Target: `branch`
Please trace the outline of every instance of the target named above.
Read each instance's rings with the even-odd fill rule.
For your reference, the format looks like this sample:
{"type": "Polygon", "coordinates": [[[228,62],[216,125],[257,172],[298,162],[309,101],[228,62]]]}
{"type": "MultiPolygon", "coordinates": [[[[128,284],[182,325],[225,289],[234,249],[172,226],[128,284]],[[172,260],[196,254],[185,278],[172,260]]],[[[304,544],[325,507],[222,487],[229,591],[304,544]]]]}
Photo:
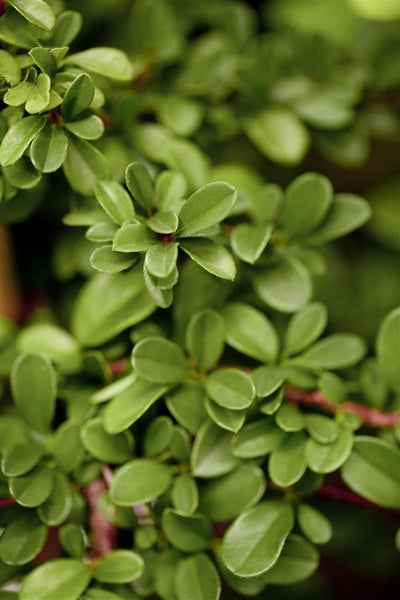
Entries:
{"type": "Polygon", "coordinates": [[[357,404],[352,402],[345,402],[340,405],[330,401],[318,391],[311,391],[299,390],[289,386],[285,386],[285,398],[294,404],[303,404],[320,408],[330,413],[335,414],[343,409],[352,411],[358,414],[364,424],[365,425],[378,428],[383,427],[394,428],[400,420],[400,412],[387,412],[366,406],[357,404]]]}
{"type": "Polygon", "coordinates": [[[400,511],[396,509],[391,509],[381,506],[366,499],[346,488],[338,487],[328,484],[323,484],[315,493],[315,495],[331,499],[337,501],[343,502],[371,509],[380,510],[388,513],[392,513],[398,517],[400,511]]]}
{"type": "Polygon", "coordinates": [[[17,504],[15,499],[11,497],[6,497],[4,498],[0,498],[0,509],[16,505],[17,504]]]}
{"type": "Polygon", "coordinates": [[[99,499],[102,493],[108,489],[103,477],[90,483],[86,486],[82,490],[87,500],[89,509],[89,518],[91,529],[91,533],[93,549],[92,556],[93,559],[100,558],[115,549],[118,545],[118,530],[102,513],[99,508],[99,499]]]}
{"type": "Polygon", "coordinates": [[[21,298],[16,281],[14,272],[10,237],[8,232],[4,225],[0,225],[0,315],[4,316],[16,322],[21,321],[23,307],[21,298]]]}

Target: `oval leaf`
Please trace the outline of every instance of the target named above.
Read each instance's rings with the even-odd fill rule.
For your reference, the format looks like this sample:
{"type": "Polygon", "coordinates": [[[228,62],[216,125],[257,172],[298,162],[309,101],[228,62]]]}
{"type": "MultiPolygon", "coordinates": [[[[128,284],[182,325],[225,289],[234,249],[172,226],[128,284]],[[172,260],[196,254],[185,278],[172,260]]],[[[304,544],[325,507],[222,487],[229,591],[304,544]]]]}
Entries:
{"type": "Polygon", "coordinates": [[[172,480],[171,474],[167,466],[153,461],[149,459],[137,459],[127,463],[116,470],[109,489],[110,498],[117,506],[130,506],[147,502],[155,499],[162,495],[170,487],[172,480]]]}
{"type": "Polygon", "coordinates": [[[221,222],[229,213],[236,199],[236,192],[234,188],[228,184],[223,182],[212,182],[202,187],[191,195],[184,204],[179,214],[179,226],[177,234],[181,237],[188,237],[208,229],[213,226],[221,222]]]}
{"type": "Polygon", "coordinates": [[[24,579],[22,583],[19,595],[21,600],[47,600],[52,597],[57,598],[68,597],[68,600],[78,600],[89,584],[91,577],[89,566],[80,560],[63,558],[51,560],[41,565],[28,574],[24,579]]]}

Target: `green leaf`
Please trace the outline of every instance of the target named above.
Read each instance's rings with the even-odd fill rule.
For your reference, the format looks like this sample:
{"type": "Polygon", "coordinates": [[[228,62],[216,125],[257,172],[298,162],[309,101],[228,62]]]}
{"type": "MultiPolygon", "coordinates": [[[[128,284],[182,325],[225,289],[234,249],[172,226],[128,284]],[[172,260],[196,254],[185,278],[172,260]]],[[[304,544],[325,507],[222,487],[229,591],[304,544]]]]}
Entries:
{"type": "Polygon", "coordinates": [[[49,76],[43,73],[40,73],[31,88],[25,104],[25,109],[28,113],[33,114],[44,111],[47,107],[50,101],[50,97],[51,81],[49,76]]]}
{"type": "Polygon", "coordinates": [[[177,234],[181,237],[188,237],[206,230],[219,223],[228,215],[236,200],[236,192],[234,188],[228,184],[223,182],[213,182],[205,185],[192,194],[184,204],[179,213],[179,226],[177,234]]]}
{"type": "Polygon", "coordinates": [[[172,210],[160,210],[147,220],[147,226],[153,231],[157,233],[164,234],[169,234],[173,233],[177,230],[179,223],[179,219],[176,213],[172,210]]]}
{"type": "Polygon", "coordinates": [[[312,292],[312,284],[309,272],[299,260],[293,256],[285,255],[279,263],[270,267],[254,277],[254,285],[256,293],[264,302],[277,310],[284,312],[293,312],[301,307],[310,300],[312,292]]]}
{"type": "Polygon", "coordinates": [[[1,467],[2,471],[5,476],[17,476],[25,474],[38,464],[42,455],[42,448],[38,445],[32,442],[28,443],[17,443],[5,448],[1,462],[1,467]]]}
{"type": "Polygon", "coordinates": [[[57,62],[55,56],[48,49],[40,47],[35,47],[30,50],[29,54],[33,59],[43,73],[47,74],[52,80],[57,72],[57,62]]]}
{"type": "Polygon", "coordinates": [[[312,506],[301,502],[298,506],[297,514],[297,518],[300,529],[307,538],[314,543],[319,544],[325,544],[332,538],[332,525],[326,516],[312,506]]]}
{"type": "Polygon", "coordinates": [[[46,119],[44,117],[35,115],[26,117],[12,124],[5,135],[0,145],[0,164],[4,167],[14,164],[23,154],[26,149],[35,137],[44,127],[46,123],[46,119]]]}
{"type": "Polygon", "coordinates": [[[296,178],[289,186],[286,191],[284,204],[281,219],[281,224],[284,230],[292,237],[303,237],[315,230],[325,217],[330,208],[333,198],[333,193],[332,186],[328,178],[322,175],[315,173],[306,173],[296,178]]]}
{"type": "Polygon", "coordinates": [[[285,431],[290,432],[301,431],[299,430],[303,429],[305,424],[303,415],[296,406],[286,403],[279,407],[278,411],[274,415],[275,420],[278,426],[285,431]]]}
{"type": "Polygon", "coordinates": [[[134,68],[125,53],[118,49],[107,47],[96,47],[74,54],[68,56],[65,62],[75,64],[84,69],[105,77],[119,81],[130,81],[134,75],[134,68]]]}
{"type": "Polygon", "coordinates": [[[129,506],[148,502],[157,498],[166,492],[172,483],[172,477],[167,466],[149,459],[142,458],[133,460],[127,463],[115,471],[114,476],[109,488],[110,498],[117,506],[129,506]]]}
{"type": "Polygon", "coordinates": [[[60,128],[47,125],[46,127],[39,132],[33,140],[30,149],[30,157],[35,168],[42,172],[47,173],[56,171],[63,163],[67,155],[68,141],[64,133],[60,128]]]}
{"type": "Polygon", "coordinates": [[[305,426],[312,438],[321,443],[330,444],[336,441],[339,434],[339,428],[337,424],[333,419],[326,416],[315,413],[305,414],[305,426]]]}
{"type": "Polygon", "coordinates": [[[260,398],[268,397],[279,389],[284,381],[284,370],[280,367],[275,365],[271,366],[269,365],[256,368],[252,374],[253,381],[255,385],[256,393],[260,398]]]}
{"type": "Polygon", "coordinates": [[[174,138],[168,135],[164,141],[163,150],[163,156],[160,162],[165,162],[169,168],[181,172],[187,182],[188,187],[190,191],[205,185],[209,180],[209,158],[195,144],[188,140],[174,138]]]}
{"type": "Polygon", "coordinates": [[[39,322],[28,326],[22,330],[17,339],[17,347],[19,351],[28,353],[39,352],[45,354],[58,366],[61,371],[66,373],[73,372],[80,367],[81,359],[81,354],[80,347],[76,339],[65,330],[58,326],[51,323],[39,322]]]}
{"type": "Polygon", "coordinates": [[[300,309],[291,317],[285,334],[284,349],[286,355],[290,356],[298,353],[319,338],[325,328],[327,321],[327,310],[324,304],[315,302],[306,305],[300,309]]]}
{"type": "Polygon", "coordinates": [[[230,368],[223,368],[215,371],[209,375],[205,382],[206,389],[211,399],[221,406],[229,409],[240,410],[250,406],[255,396],[255,390],[253,382],[250,376],[236,369],[230,368]]]}
{"type": "Polygon", "coordinates": [[[247,413],[246,409],[229,409],[221,406],[209,398],[207,397],[205,404],[206,411],[211,420],[223,429],[236,433],[241,429],[245,422],[247,413]]]}
{"type": "Polygon", "coordinates": [[[72,419],[68,419],[63,421],[56,431],[54,436],[53,449],[54,456],[61,470],[68,474],[80,465],[84,456],[84,449],[81,442],[80,433],[81,424],[79,422],[72,419]]]}
{"type": "Polygon", "coordinates": [[[70,556],[74,558],[83,558],[85,549],[85,542],[83,530],[81,526],[75,523],[68,523],[60,528],[58,536],[61,545],[64,551],[70,556]]]}
{"type": "Polygon", "coordinates": [[[198,264],[204,269],[214,275],[223,279],[233,280],[236,275],[236,267],[233,258],[226,248],[221,244],[211,239],[200,238],[182,241],[180,243],[180,247],[198,264]]]}
{"type": "Polygon", "coordinates": [[[153,276],[159,278],[167,278],[172,272],[175,269],[178,256],[178,243],[156,243],[147,250],[144,264],[147,271],[153,276]]]}
{"type": "Polygon", "coordinates": [[[17,61],[8,51],[1,49],[0,52],[0,78],[4,79],[6,82],[12,86],[16,86],[20,82],[21,76],[21,69],[17,61]]]}
{"type": "Polygon", "coordinates": [[[160,210],[166,210],[172,207],[181,201],[186,196],[187,190],[187,183],[183,174],[177,171],[165,170],[157,176],[155,187],[155,196],[154,205],[160,210]]]}
{"type": "Polygon", "coordinates": [[[244,124],[244,129],[246,134],[259,150],[269,159],[280,164],[287,165],[294,165],[300,162],[307,152],[309,145],[309,136],[308,131],[303,125],[297,116],[289,109],[281,107],[271,107],[264,110],[257,115],[248,119],[244,124]]]}
{"type": "Polygon", "coordinates": [[[230,238],[231,245],[235,254],[243,261],[247,263],[254,264],[262,254],[271,236],[273,229],[270,224],[256,224],[242,223],[233,228],[230,238]]]}
{"type": "Polygon", "coordinates": [[[165,384],[178,383],[184,380],[189,374],[189,365],[185,356],[180,348],[175,343],[160,337],[149,337],[140,341],[134,348],[132,352],[132,363],[134,368],[140,376],[149,381],[156,383],[165,384]]]}
{"type": "Polygon", "coordinates": [[[161,520],[163,530],[169,542],[177,549],[182,552],[193,553],[200,552],[209,548],[213,535],[213,530],[210,521],[203,515],[198,514],[188,515],[167,507],[163,512],[161,520]]]}
{"type": "Polygon", "coordinates": [[[95,185],[101,180],[109,179],[111,172],[110,164],[104,155],[96,148],[87,141],[80,138],[72,134],[68,134],[68,150],[66,159],[63,164],[63,170],[71,188],[83,195],[92,195],[95,185]]]}
{"type": "Polygon", "coordinates": [[[158,121],[170,129],[176,134],[185,137],[191,136],[199,127],[203,114],[204,110],[201,104],[193,100],[177,95],[170,94],[161,98],[157,108],[158,121]]]}
{"type": "Polygon", "coordinates": [[[73,501],[71,488],[69,483],[65,476],[61,473],[55,471],[54,476],[54,483],[52,491],[49,497],[38,508],[38,515],[41,521],[52,527],[59,525],[67,518],[71,511],[73,501]]]}
{"type": "Polygon", "coordinates": [[[104,428],[101,418],[96,418],[85,422],[82,427],[80,433],[80,437],[83,445],[88,452],[95,458],[106,463],[121,463],[125,462],[131,458],[133,450],[128,436],[122,433],[113,435],[109,434],[104,428]]]}
{"type": "Polygon", "coordinates": [[[267,316],[257,309],[250,305],[239,302],[233,302],[226,305],[222,311],[222,315],[225,321],[226,335],[226,340],[229,345],[239,352],[263,362],[273,362],[277,357],[279,349],[279,341],[275,329],[267,316]]]}
{"type": "Polygon", "coordinates": [[[400,509],[400,449],[393,444],[383,439],[374,438],[369,436],[355,436],[354,441],[354,446],[350,456],[341,469],[341,475],[346,484],[357,494],[385,508],[400,509]]]}
{"type": "Polygon", "coordinates": [[[5,181],[9,184],[19,189],[25,189],[23,190],[31,189],[37,186],[41,179],[41,174],[33,166],[26,156],[22,156],[17,162],[12,165],[3,168],[3,173],[5,181]]]}
{"type": "Polygon", "coordinates": [[[364,356],[366,352],[366,345],[363,339],[354,334],[342,333],[337,333],[329,336],[317,342],[301,355],[301,362],[308,367],[319,369],[338,369],[354,365],[360,361],[364,356]]]}
{"type": "Polygon", "coordinates": [[[365,19],[369,19],[379,21],[390,21],[400,18],[400,11],[398,3],[394,0],[388,0],[383,3],[378,0],[350,0],[350,5],[352,9],[356,14],[365,19]]]}
{"type": "Polygon", "coordinates": [[[143,209],[147,211],[152,208],[153,200],[153,181],[147,168],[142,163],[134,162],[128,165],[125,171],[125,178],[128,189],[134,198],[143,209]]]}
{"type": "Polygon", "coordinates": [[[128,193],[119,183],[111,181],[101,181],[95,185],[94,191],[96,199],[105,211],[117,224],[122,225],[135,219],[135,212],[133,203],[128,193]]]}
{"type": "Polygon", "coordinates": [[[199,482],[199,493],[200,499],[199,506],[199,510],[206,515],[214,522],[224,522],[229,521],[239,515],[245,510],[256,504],[260,500],[264,494],[266,487],[265,475],[260,467],[249,462],[241,465],[229,474],[210,481],[199,482]]]}
{"type": "Polygon", "coordinates": [[[57,385],[57,380],[55,371],[49,359],[44,354],[30,354],[22,353],[15,362],[11,374],[11,385],[15,405],[28,425],[39,431],[45,432],[49,430],[52,421],[54,416],[56,399],[57,385]]]}
{"type": "Polygon", "coordinates": [[[78,600],[89,585],[91,577],[89,566],[82,561],[75,559],[62,558],[60,559],[53,559],[41,565],[29,573],[23,580],[20,591],[20,600],[49,600],[49,598],[68,598],[68,600],[78,600]]]}
{"type": "Polygon", "coordinates": [[[350,454],[352,449],[354,436],[352,432],[340,427],[337,439],[332,444],[322,444],[313,439],[309,439],[306,444],[305,454],[307,465],[310,469],[316,473],[329,473],[335,471],[346,461],[350,454]]]}
{"type": "Polygon", "coordinates": [[[175,589],[178,600],[186,600],[190,597],[193,600],[217,600],[220,598],[221,586],[218,573],[212,561],[205,554],[201,553],[181,560],[178,564],[175,576],[175,589]]]}
{"type": "Polygon", "coordinates": [[[306,470],[305,451],[305,447],[307,436],[302,432],[298,432],[293,434],[284,441],[283,444],[273,451],[269,459],[268,468],[269,475],[272,481],[277,485],[283,487],[289,487],[298,481],[302,477],[306,470]]]}
{"type": "Polygon", "coordinates": [[[166,401],[167,406],[169,411],[180,424],[192,434],[196,434],[202,424],[207,419],[207,414],[204,407],[206,396],[205,390],[203,385],[194,381],[187,381],[168,394],[166,401]]]}
{"type": "Polygon", "coordinates": [[[104,124],[100,117],[93,115],[89,115],[76,121],[68,122],[64,124],[65,128],[72,133],[78,137],[87,140],[96,140],[100,138],[104,132],[105,128],[104,124]]]}
{"type": "Polygon", "coordinates": [[[114,250],[122,252],[139,252],[147,250],[158,241],[156,236],[146,225],[140,224],[128,224],[120,228],[114,236],[113,247],[114,250]]]}
{"type": "Polygon", "coordinates": [[[34,513],[27,512],[12,520],[6,527],[0,539],[0,560],[9,565],[20,565],[25,564],[33,560],[42,549],[46,541],[48,528],[44,524],[40,523],[34,513]]]}
{"type": "Polygon", "coordinates": [[[127,328],[140,322],[146,318],[155,310],[155,306],[144,284],[141,268],[135,267],[126,273],[110,275],[106,274],[97,274],[88,280],[81,290],[75,304],[72,316],[72,330],[77,339],[85,346],[96,346],[109,340],[127,328]]]}
{"type": "Polygon", "coordinates": [[[379,329],[376,342],[376,351],[379,368],[386,378],[394,392],[400,394],[400,308],[396,308],[389,313],[383,321],[379,329]]]}
{"type": "Polygon", "coordinates": [[[15,8],[24,18],[34,25],[42,29],[51,30],[55,24],[55,15],[50,5],[43,0],[8,0],[9,4],[15,8]]]}
{"type": "Polygon", "coordinates": [[[115,235],[118,230],[118,226],[116,224],[109,221],[99,221],[93,225],[87,230],[85,235],[88,240],[95,242],[112,242],[115,235]]]}
{"type": "Polygon", "coordinates": [[[280,556],[284,543],[294,524],[293,510],[289,504],[280,500],[273,500],[262,503],[242,513],[229,528],[224,536],[222,548],[222,559],[230,571],[241,577],[252,577],[262,574],[273,566],[280,556]]]}
{"type": "Polygon", "coordinates": [[[82,16],[79,12],[72,10],[64,10],[57,15],[57,20],[52,32],[52,38],[55,47],[62,47],[69,46],[78,34],[82,26],[82,16]]]}
{"type": "Polygon", "coordinates": [[[217,311],[210,309],[204,309],[195,313],[189,323],[186,332],[186,346],[190,355],[195,362],[198,369],[204,372],[210,369],[216,365],[222,355],[224,347],[225,327],[224,321],[217,311]]]}
{"type": "Polygon", "coordinates": [[[144,562],[141,556],[133,551],[120,549],[122,550],[114,550],[102,557],[96,565],[93,576],[98,582],[113,583],[127,583],[136,579],[142,575],[144,570],[144,562]]]}
{"type": "Polygon", "coordinates": [[[281,554],[278,560],[273,567],[262,576],[264,584],[281,585],[291,585],[303,581],[312,575],[318,567],[319,561],[319,555],[314,546],[298,535],[290,535],[286,541],[281,554]]]}
{"type": "Polygon", "coordinates": [[[198,431],[192,448],[191,463],[192,473],[195,477],[202,478],[209,478],[218,477],[232,471],[237,465],[239,461],[231,452],[231,445],[232,435],[229,431],[224,431],[211,421],[205,421],[198,431]]]}
{"type": "Polygon", "coordinates": [[[143,441],[143,454],[146,456],[154,456],[160,454],[170,448],[173,436],[174,428],[172,420],[168,416],[162,415],[152,420],[150,424],[146,429],[143,441]]]}
{"type": "Polygon", "coordinates": [[[112,244],[99,247],[95,249],[90,258],[90,263],[94,269],[100,272],[113,274],[126,270],[133,266],[139,259],[137,255],[124,253],[113,250],[112,244]]]}
{"type": "Polygon", "coordinates": [[[40,505],[48,498],[52,491],[53,487],[53,474],[46,466],[37,466],[27,474],[22,476],[9,478],[9,489],[12,496],[21,506],[28,507],[35,507],[40,505]]]}
{"type": "Polygon", "coordinates": [[[197,487],[195,479],[189,473],[184,473],[175,477],[171,492],[171,498],[174,506],[179,512],[187,514],[193,514],[197,509],[199,500],[197,487]]]}
{"type": "Polygon", "coordinates": [[[272,418],[264,418],[252,422],[244,426],[240,432],[233,437],[231,446],[233,455],[242,458],[253,458],[266,455],[278,448],[287,438],[287,433],[278,427],[272,418]]]}
{"type": "Polygon", "coordinates": [[[78,117],[89,107],[92,102],[95,92],[95,87],[90,75],[83,73],[76,77],[67,89],[61,105],[61,116],[66,122],[75,120],[78,117]]]}
{"type": "Polygon", "coordinates": [[[103,413],[102,421],[106,432],[110,434],[117,434],[127,429],[143,415],[169,388],[137,378],[126,390],[120,393],[108,404],[103,413]]]}
{"type": "Polygon", "coordinates": [[[371,209],[368,203],[362,198],[358,196],[350,194],[337,194],[334,199],[331,207],[326,217],[319,227],[314,233],[307,237],[308,242],[318,245],[324,244],[332,240],[345,235],[365,224],[371,216],[371,209]]]}

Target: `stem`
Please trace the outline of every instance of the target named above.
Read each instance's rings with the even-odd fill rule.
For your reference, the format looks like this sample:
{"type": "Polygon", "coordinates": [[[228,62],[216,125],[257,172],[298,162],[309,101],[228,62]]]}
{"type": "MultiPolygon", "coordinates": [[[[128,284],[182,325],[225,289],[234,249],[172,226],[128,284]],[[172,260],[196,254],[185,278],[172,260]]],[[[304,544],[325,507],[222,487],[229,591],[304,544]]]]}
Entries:
{"type": "Polygon", "coordinates": [[[14,498],[10,497],[5,497],[7,498],[1,498],[0,501],[0,509],[16,505],[16,502],[14,498]]]}
{"type": "Polygon", "coordinates": [[[362,497],[348,489],[328,484],[323,484],[315,493],[315,495],[331,499],[337,501],[343,502],[363,507],[392,513],[398,516],[400,511],[396,509],[388,509],[372,502],[362,497]]]}
{"type": "Polygon", "coordinates": [[[99,499],[102,493],[108,489],[104,479],[100,478],[90,483],[82,490],[87,500],[89,509],[89,519],[91,527],[91,533],[93,549],[92,554],[92,559],[98,559],[110,552],[118,546],[118,530],[102,513],[99,508],[99,499]]]}
{"type": "Polygon", "coordinates": [[[0,225],[0,315],[4,316],[16,322],[20,321],[22,317],[22,300],[16,283],[13,265],[10,236],[8,231],[4,225],[0,225]]]}
{"type": "Polygon", "coordinates": [[[357,404],[352,402],[345,402],[339,405],[330,401],[317,391],[308,391],[295,389],[290,386],[285,386],[285,396],[287,400],[295,404],[301,404],[318,407],[330,413],[335,414],[343,410],[349,410],[358,414],[364,424],[369,426],[378,428],[383,427],[394,428],[400,420],[400,412],[387,412],[366,406],[357,404]]]}

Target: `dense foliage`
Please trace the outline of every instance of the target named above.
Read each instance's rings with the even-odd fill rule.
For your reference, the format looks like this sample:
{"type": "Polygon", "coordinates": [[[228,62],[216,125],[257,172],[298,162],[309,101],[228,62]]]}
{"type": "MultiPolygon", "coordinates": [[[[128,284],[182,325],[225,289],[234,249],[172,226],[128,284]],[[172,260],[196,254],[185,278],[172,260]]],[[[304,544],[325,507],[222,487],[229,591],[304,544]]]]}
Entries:
{"type": "MultiPolygon", "coordinates": [[[[0,0],[0,237],[11,238],[23,301],[0,317],[0,600],[106,600],[152,598],[167,600],[212,600],[248,597],[299,598],[335,597],[317,550],[331,560],[350,554],[347,565],[379,580],[394,580],[400,546],[400,356],[398,161],[399,120],[398,3],[394,0],[276,0],[261,2],[234,0],[123,0],[67,2],[60,0],[0,0]],[[371,556],[370,545],[381,549],[381,556],[371,556]]],[[[8,288],[0,270],[0,313],[8,288]]],[[[0,261],[12,268],[0,242],[0,261]]]]}

